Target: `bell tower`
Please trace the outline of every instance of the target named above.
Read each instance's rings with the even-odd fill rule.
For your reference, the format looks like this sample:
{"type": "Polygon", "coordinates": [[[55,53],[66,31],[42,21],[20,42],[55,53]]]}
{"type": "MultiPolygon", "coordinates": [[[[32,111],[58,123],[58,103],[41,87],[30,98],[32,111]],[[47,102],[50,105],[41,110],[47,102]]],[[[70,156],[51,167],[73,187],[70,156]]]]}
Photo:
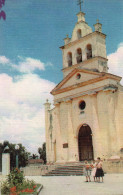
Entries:
{"type": "Polygon", "coordinates": [[[107,64],[106,45],[106,35],[102,33],[102,24],[97,19],[97,23],[93,25],[95,29],[93,32],[92,29],[88,24],[85,19],[85,13],[80,10],[80,11],[77,15],[78,19],[73,30],[71,38],[67,35],[65,39],[64,40],[64,46],[59,47],[62,51],[63,59],[63,69],[62,69],[64,77],[66,77],[72,70],[76,68],[94,71],[95,72],[107,72],[108,69],[107,64]]]}
{"type": "Polygon", "coordinates": [[[105,44],[106,35],[102,31],[102,25],[98,19],[95,25],[94,23],[94,32],[92,29],[87,23],[85,19],[85,13],[81,11],[81,6],[82,0],[78,0],[80,7],[80,11],[77,15],[78,19],[73,30],[71,38],[68,34],[64,40],[64,44],[61,48],[63,56],[63,69],[64,79],[50,92],[54,97],[54,108],[50,110],[50,103],[47,101],[45,105],[46,140],[47,162],[66,163],[82,161],[86,159],[91,160],[95,159],[99,156],[103,159],[120,159],[122,158],[123,140],[123,125],[122,121],[123,111],[123,88],[120,83],[121,77],[108,73],[106,49],[106,42],[105,44]]]}

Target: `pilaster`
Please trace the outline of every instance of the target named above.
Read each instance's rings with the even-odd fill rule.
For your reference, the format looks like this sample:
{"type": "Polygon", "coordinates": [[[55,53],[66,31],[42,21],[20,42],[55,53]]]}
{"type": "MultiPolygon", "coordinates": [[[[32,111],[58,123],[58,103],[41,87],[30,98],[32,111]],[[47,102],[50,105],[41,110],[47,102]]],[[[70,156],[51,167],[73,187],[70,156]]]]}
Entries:
{"type": "Polygon", "coordinates": [[[92,103],[92,117],[93,123],[92,121],[93,126],[92,135],[93,149],[94,155],[94,159],[96,159],[96,158],[101,156],[102,158],[102,143],[101,132],[99,124],[98,116],[97,99],[97,95],[91,95],[92,103]]]}
{"type": "Polygon", "coordinates": [[[62,137],[61,133],[60,118],[60,103],[56,104],[55,105],[55,110],[56,118],[55,116],[56,124],[56,139],[57,137],[56,142],[56,162],[62,162],[63,160],[63,152],[62,137]]]}
{"type": "Polygon", "coordinates": [[[102,155],[101,157],[105,159],[109,158],[110,154],[110,144],[109,135],[110,137],[109,132],[109,126],[108,109],[108,96],[107,92],[100,91],[97,95],[97,111],[99,122],[99,135],[97,136],[100,136],[101,144],[101,152],[102,150],[101,155],[102,155]]]}
{"type": "Polygon", "coordinates": [[[71,161],[76,161],[76,157],[77,153],[76,148],[76,144],[75,140],[76,141],[74,137],[75,137],[74,132],[73,125],[72,110],[72,100],[69,100],[66,102],[68,106],[68,160],[71,161]]]}
{"type": "Polygon", "coordinates": [[[110,144],[110,148],[111,156],[117,155],[117,147],[118,149],[117,144],[117,135],[116,130],[115,115],[115,93],[111,93],[113,92],[112,91],[108,92],[109,94],[109,101],[108,108],[109,124],[109,130],[110,138],[109,136],[110,144]]]}

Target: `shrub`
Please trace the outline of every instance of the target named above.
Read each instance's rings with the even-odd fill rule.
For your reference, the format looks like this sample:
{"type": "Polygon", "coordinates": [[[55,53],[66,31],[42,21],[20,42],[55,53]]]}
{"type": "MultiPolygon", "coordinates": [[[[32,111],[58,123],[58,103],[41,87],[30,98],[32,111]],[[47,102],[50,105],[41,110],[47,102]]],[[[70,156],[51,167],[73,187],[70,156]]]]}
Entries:
{"type": "Polygon", "coordinates": [[[7,177],[6,181],[3,182],[1,187],[1,191],[3,195],[16,195],[23,194],[21,193],[27,194],[35,192],[37,186],[36,184],[33,180],[29,181],[31,180],[26,180],[24,177],[23,172],[22,172],[18,169],[17,168],[12,171],[11,172],[7,177]]]}
{"type": "Polygon", "coordinates": [[[8,176],[8,180],[7,178],[8,183],[12,184],[13,185],[18,185],[19,183],[22,184],[24,180],[24,177],[23,172],[22,172],[17,168],[16,168],[12,171],[11,172],[8,176]]]}

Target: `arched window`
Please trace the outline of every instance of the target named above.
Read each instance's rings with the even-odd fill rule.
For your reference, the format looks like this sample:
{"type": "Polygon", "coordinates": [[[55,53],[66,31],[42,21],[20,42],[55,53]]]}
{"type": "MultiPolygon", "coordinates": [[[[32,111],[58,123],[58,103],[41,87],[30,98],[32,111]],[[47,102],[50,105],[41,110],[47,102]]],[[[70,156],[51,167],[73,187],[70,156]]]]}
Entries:
{"type": "Polygon", "coordinates": [[[70,52],[68,52],[67,57],[68,66],[72,66],[72,53],[70,52]]]}
{"type": "Polygon", "coordinates": [[[87,59],[93,58],[92,57],[92,48],[91,44],[88,44],[86,48],[87,59]]]}
{"type": "Polygon", "coordinates": [[[78,48],[77,51],[76,57],[77,63],[83,62],[82,61],[82,52],[81,48],[78,48]]]}
{"type": "Polygon", "coordinates": [[[82,36],[82,34],[81,29],[78,29],[77,32],[77,36],[79,40],[82,36]]]}

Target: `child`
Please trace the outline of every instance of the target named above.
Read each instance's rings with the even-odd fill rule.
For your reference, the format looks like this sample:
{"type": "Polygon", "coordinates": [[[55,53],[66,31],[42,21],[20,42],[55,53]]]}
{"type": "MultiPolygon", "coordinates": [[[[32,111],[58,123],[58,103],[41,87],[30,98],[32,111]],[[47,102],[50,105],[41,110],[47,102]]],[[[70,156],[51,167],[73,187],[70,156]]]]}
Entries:
{"type": "Polygon", "coordinates": [[[96,166],[97,164],[95,160],[94,160],[91,166],[92,170],[91,175],[94,179],[94,183],[95,182],[95,178],[96,170],[97,169],[96,166]]]}
{"type": "Polygon", "coordinates": [[[102,181],[103,183],[103,179],[104,173],[102,167],[102,163],[100,157],[98,157],[97,160],[97,165],[96,166],[97,168],[95,176],[96,177],[98,178],[98,182],[100,182],[100,177],[102,177],[102,181]]]}
{"type": "Polygon", "coordinates": [[[84,174],[86,178],[86,182],[91,182],[90,178],[91,172],[91,168],[87,161],[87,159],[84,164],[84,174]]]}

